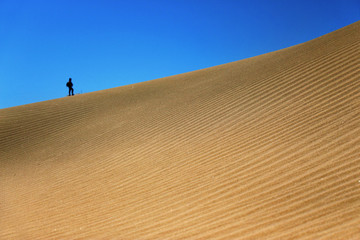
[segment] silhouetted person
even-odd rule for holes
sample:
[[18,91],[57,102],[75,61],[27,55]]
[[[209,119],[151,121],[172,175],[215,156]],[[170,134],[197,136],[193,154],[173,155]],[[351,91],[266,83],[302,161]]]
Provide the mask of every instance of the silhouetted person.
[[69,96],[74,95],[74,92],[72,80],[70,77],[69,80],[66,85],[69,89]]

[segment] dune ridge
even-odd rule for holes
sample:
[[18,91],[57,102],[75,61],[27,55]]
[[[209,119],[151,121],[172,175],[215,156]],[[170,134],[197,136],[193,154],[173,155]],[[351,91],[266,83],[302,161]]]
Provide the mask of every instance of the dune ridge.
[[360,21],[346,27],[308,42],[274,52],[235,62],[197,71],[122,87],[0,110],[0,239],[289,239],[360,239],[360,57]]

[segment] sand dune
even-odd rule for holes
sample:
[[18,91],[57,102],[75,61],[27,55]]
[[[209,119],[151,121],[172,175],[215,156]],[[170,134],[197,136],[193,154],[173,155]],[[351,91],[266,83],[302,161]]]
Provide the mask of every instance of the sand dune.
[[198,71],[117,88],[0,110],[0,239],[360,239],[360,21],[339,30],[303,44],[263,55]]

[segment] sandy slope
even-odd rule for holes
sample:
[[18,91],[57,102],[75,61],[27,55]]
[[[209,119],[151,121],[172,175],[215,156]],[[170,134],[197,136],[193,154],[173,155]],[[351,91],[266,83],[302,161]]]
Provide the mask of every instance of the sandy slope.
[[252,58],[207,69],[133,85],[39,103],[0,110],[0,239],[193,239],[360,239],[360,21],[349,26],[309,42],[286,49]]

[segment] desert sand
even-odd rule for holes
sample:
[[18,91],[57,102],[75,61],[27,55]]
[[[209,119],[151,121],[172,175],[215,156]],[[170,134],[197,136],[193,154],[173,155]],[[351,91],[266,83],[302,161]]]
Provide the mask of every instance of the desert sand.
[[360,239],[360,21],[344,28],[302,44],[251,58],[201,70],[126,86],[0,110],[0,239]]

